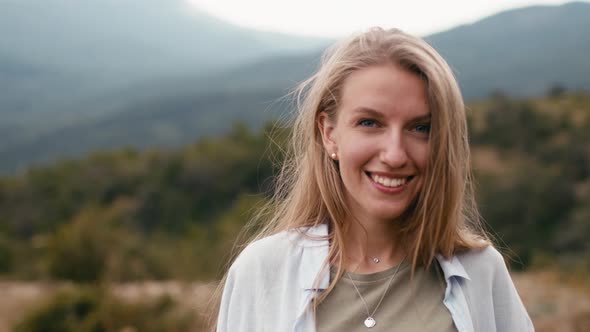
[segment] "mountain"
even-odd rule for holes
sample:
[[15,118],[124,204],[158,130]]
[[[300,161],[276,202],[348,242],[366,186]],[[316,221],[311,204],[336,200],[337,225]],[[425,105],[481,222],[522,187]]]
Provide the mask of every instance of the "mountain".
[[[12,86],[11,93],[3,93],[0,99],[0,111],[20,114],[32,112],[97,111],[93,108],[87,109],[87,98],[116,91],[128,86],[163,77],[184,74],[200,77],[220,69],[233,67],[263,57],[313,49],[324,45],[325,41],[308,38],[302,38],[242,29],[206,15],[193,8],[184,0],[90,0],[82,1],[60,0],[0,0],[0,87]],[[27,68],[26,74],[18,77],[16,83],[14,73]]]
[[586,2],[573,2],[559,6],[535,6],[506,11],[471,24],[462,26],[426,37],[429,42],[447,59],[454,69],[465,96],[469,99],[485,97],[495,90],[500,90],[507,94],[517,96],[526,96],[542,94],[553,84],[559,84],[570,89],[590,89],[590,62],[588,58],[590,51],[590,3]]
[[[187,28],[159,33],[164,36],[175,35],[175,42],[163,41],[156,47],[153,40],[136,36],[143,31],[158,35],[150,24],[114,29],[136,37],[130,39],[160,50],[169,60],[159,67],[142,61],[156,61],[137,55],[125,58],[125,54],[142,49],[135,43],[125,52],[120,52],[111,66],[129,71],[139,70],[139,74],[125,74],[138,78],[133,81],[95,90],[76,103],[78,89],[86,87],[79,79],[81,70],[65,70],[67,63],[60,63],[57,56],[49,57],[53,62],[34,61],[26,57],[11,57],[4,47],[0,47],[0,69],[10,73],[7,80],[0,79],[0,86],[5,86],[14,93],[0,93],[0,103],[30,107],[35,101],[9,98],[20,95],[18,87],[9,82],[21,82],[26,88],[41,88],[44,83],[43,77],[61,77],[51,86],[62,93],[31,93],[27,96],[42,96],[64,106],[49,112],[10,112],[1,107],[0,132],[0,171],[11,172],[25,169],[34,163],[51,161],[59,157],[79,155],[88,151],[130,145],[139,147],[174,146],[192,141],[202,136],[222,133],[238,120],[257,127],[269,119],[281,117],[291,105],[280,98],[316,68],[321,52],[313,47],[326,44],[327,40],[307,40],[240,29],[192,11],[193,18],[174,22],[179,25],[203,24],[200,47],[212,48],[209,59],[186,64],[195,54],[171,49],[173,45],[187,46]],[[590,51],[590,3],[574,2],[559,6],[533,6],[500,13],[476,22],[426,37],[443,55],[453,68],[468,100],[478,99],[498,90],[508,95],[521,96],[544,94],[551,86],[558,84],[569,89],[590,90],[590,63],[586,58]],[[148,3],[153,13],[179,12],[180,4],[170,7],[157,0],[127,0],[127,13],[133,12],[140,3]],[[98,4],[93,0],[86,2],[104,9],[122,2],[106,0]],[[243,41],[256,44],[257,55],[247,55]],[[10,3],[34,3],[34,0],[0,0],[0,6]],[[100,11],[87,9],[86,13],[98,21]],[[211,58],[218,59],[235,57],[235,61],[224,59],[219,68]],[[105,34],[104,40],[113,42],[123,38],[114,36]],[[124,14],[121,19],[109,18],[121,26],[125,23]],[[156,66],[158,71],[143,72],[150,66]],[[53,3],[72,3],[65,0],[48,0]],[[159,30],[165,29],[166,24],[158,24]],[[58,99],[65,93],[73,97]],[[298,44],[294,51],[285,48]],[[82,21],[91,20],[80,13]]]
[[[188,91],[173,85],[181,83],[182,77],[190,77],[189,85],[198,79],[200,87],[212,73],[237,67],[265,58],[303,53],[324,47],[328,40],[243,29],[207,15],[188,5],[185,0],[93,0],[81,1],[59,0],[0,0],[0,138],[0,155],[7,164],[28,166],[30,161],[54,159],[59,146],[66,146],[50,139],[62,131],[74,128],[86,128],[86,123],[107,114],[111,115],[127,110],[131,105],[144,103],[146,99],[170,98]],[[73,144],[77,144],[76,152],[83,152],[93,148],[108,147],[103,144],[85,144],[92,140],[74,139]],[[39,142],[50,144],[39,153],[29,154],[25,151],[38,150]],[[121,144],[130,143],[124,139]]]

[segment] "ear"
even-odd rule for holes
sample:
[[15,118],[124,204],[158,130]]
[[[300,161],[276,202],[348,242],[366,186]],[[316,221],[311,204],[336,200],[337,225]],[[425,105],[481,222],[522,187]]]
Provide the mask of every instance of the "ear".
[[326,150],[326,154],[330,155],[334,153],[338,154],[337,143],[335,137],[335,125],[332,120],[330,120],[328,116],[325,112],[321,112],[318,116],[317,122],[318,128],[321,134],[322,138],[323,145]]

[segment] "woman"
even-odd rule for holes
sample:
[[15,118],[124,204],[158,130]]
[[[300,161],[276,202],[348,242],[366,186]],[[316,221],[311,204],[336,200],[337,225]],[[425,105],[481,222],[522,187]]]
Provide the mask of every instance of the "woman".
[[295,119],[290,149],[278,181],[278,191],[268,208],[272,217],[256,239],[244,249],[232,265],[226,277],[217,322],[217,331],[471,331],[533,331],[532,324],[510,278],[501,255],[494,249],[480,226],[472,189],[465,111],[460,91],[449,67],[439,54],[422,40],[399,31],[376,28],[345,41],[328,51],[318,72],[300,86],[298,96],[301,101]]

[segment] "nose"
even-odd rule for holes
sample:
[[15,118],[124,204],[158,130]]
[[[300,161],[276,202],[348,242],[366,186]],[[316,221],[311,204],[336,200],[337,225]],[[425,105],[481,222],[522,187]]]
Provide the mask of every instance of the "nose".
[[400,168],[405,166],[408,161],[408,156],[407,145],[405,144],[403,135],[399,132],[394,132],[389,135],[385,135],[382,145],[380,157],[381,162],[392,168]]

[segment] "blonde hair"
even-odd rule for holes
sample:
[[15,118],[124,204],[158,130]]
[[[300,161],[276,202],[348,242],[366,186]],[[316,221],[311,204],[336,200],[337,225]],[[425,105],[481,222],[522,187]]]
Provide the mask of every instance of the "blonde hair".
[[[296,230],[306,226],[329,224],[330,255],[325,264],[335,264],[338,268],[338,276],[342,276],[346,244],[344,239],[348,226],[344,221],[350,215],[337,165],[325,151],[318,126],[318,117],[322,111],[333,119],[338,109],[341,90],[345,80],[353,71],[372,66],[392,63],[413,72],[424,80],[431,114],[430,150],[424,186],[410,209],[403,214],[399,237],[403,241],[414,270],[419,266],[430,266],[438,253],[447,258],[461,251],[486,247],[490,243],[482,227],[476,204],[474,200],[465,108],[458,85],[448,64],[434,49],[423,40],[396,29],[387,30],[375,28],[338,43],[324,53],[319,70],[307,80],[301,83],[295,92],[297,104],[290,144],[280,173],[277,178],[276,192],[266,207],[257,215],[261,218],[270,215],[256,239],[286,230]],[[335,278],[314,304],[321,302],[333,288],[339,278]]]

